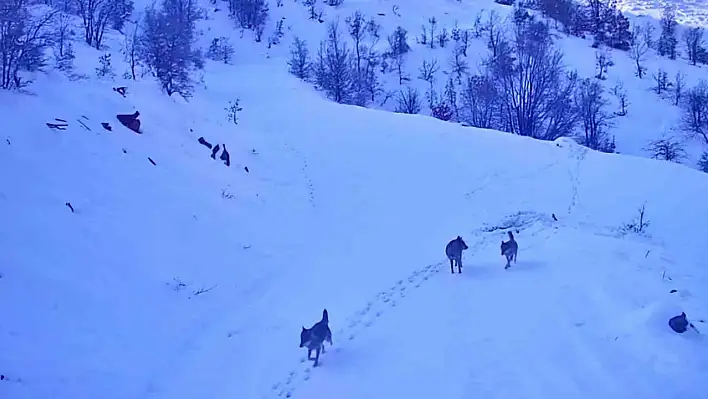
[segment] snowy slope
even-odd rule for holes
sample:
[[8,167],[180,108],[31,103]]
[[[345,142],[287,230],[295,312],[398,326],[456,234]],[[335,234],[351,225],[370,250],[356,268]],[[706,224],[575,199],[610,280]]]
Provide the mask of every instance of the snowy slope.
[[[525,391],[549,394],[575,393],[578,397],[687,394],[696,398],[705,392],[698,381],[707,376],[706,344],[701,336],[676,336],[666,330],[665,319],[681,308],[696,319],[706,316],[705,269],[699,262],[706,204],[694,200],[708,188],[705,175],[686,168],[638,158],[590,153],[568,142],[548,143],[456,126],[419,116],[405,116],[330,104],[274,67],[243,65],[243,75],[266,74],[268,81],[232,80],[221,89],[240,93],[245,109],[239,128],[226,128],[210,110],[217,106],[215,94],[182,106],[137,85],[125,101],[101,84],[84,84],[80,91],[92,103],[64,98],[62,83],[47,85],[37,97],[2,94],[17,121],[2,154],[2,192],[2,302],[11,305],[2,323],[2,373],[12,380],[0,386],[7,398],[248,397],[290,392],[308,398],[348,392],[353,397],[381,397],[406,385],[411,397],[425,397],[432,389],[453,398],[504,387],[511,393]],[[297,342],[299,325],[315,322],[324,306],[330,311],[336,349],[324,355],[321,370],[306,371]],[[519,227],[520,262],[506,272],[497,251],[503,231],[483,232],[503,224]],[[442,249],[447,240],[462,233],[470,246],[463,276],[447,274]],[[200,135],[228,143],[234,162],[230,169],[212,160],[195,139]],[[617,232],[646,200],[652,238]],[[111,115],[140,108],[146,133],[141,136],[117,127]],[[66,132],[49,131],[41,124],[53,116],[71,121]],[[91,133],[72,121],[86,114]],[[114,122],[111,134],[96,125],[103,120]],[[276,118],[263,117],[274,109],[288,110]],[[189,285],[175,292],[173,277]],[[213,290],[195,297],[193,291],[214,286]],[[553,318],[554,328],[545,327],[545,318]],[[221,197],[225,188],[236,198]]]
[[[400,85],[395,73],[390,72],[380,77],[385,91],[395,95],[389,98],[382,96],[370,107],[392,111],[396,108],[395,92],[408,86],[418,89],[422,97],[429,84],[418,78],[423,61],[437,60],[441,70],[437,73],[435,86],[439,93],[444,91],[453,55],[454,43],[432,49],[418,42],[423,26],[427,26],[430,18],[437,19],[437,30],[447,29],[450,33],[456,23],[461,29],[472,29],[476,18],[485,24],[492,12],[496,13],[499,25],[507,25],[505,29],[509,30],[507,18],[513,11],[512,7],[497,4],[491,0],[445,0],[433,2],[426,0],[391,1],[349,0],[337,8],[319,4],[318,9],[323,11],[323,23],[307,19],[308,13],[302,2],[285,1],[282,7],[272,8],[273,21],[283,18],[288,28],[282,44],[269,50],[267,54],[283,64],[290,58],[289,47],[295,35],[307,41],[311,54],[315,54],[320,41],[326,39],[327,23],[338,20],[343,37],[348,38],[345,20],[358,10],[368,19],[373,18],[382,26],[380,39],[375,47],[380,52],[388,50],[387,38],[399,25],[408,31],[408,42],[413,50],[406,56],[404,69],[411,80]],[[653,90],[655,83],[652,76],[662,69],[672,82],[678,72],[682,73],[686,88],[693,87],[702,79],[706,79],[705,67],[692,66],[686,59],[682,36],[684,26],[680,26],[677,32],[680,56],[676,61],[661,57],[651,48],[642,64],[648,73],[643,79],[636,78],[634,63],[627,52],[608,49],[615,65],[609,68],[603,84],[609,105],[606,110],[612,114],[620,109],[618,101],[610,92],[619,83],[624,85],[629,103],[627,115],[615,117],[609,133],[616,138],[617,152],[647,157],[652,155],[647,148],[650,141],[665,138],[672,138],[682,143],[687,153],[687,158],[681,162],[693,167],[706,147],[705,142],[688,137],[680,131],[681,109],[673,103],[672,92],[659,96]],[[626,1],[617,3],[631,22],[643,26],[647,23],[655,24],[654,40],[658,39],[660,32],[658,21],[664,4],[675,4],[677,8],[677,21],[688,26],[705,26],[708,7],[704,2],[661,2]],[[569,70],[577,70],[580,78],[592,78],[597,74],[595,59],[596,49],[591,47],[592,38],[582,39],[558,32],[557,46],[564,52],[564,62]],[[466,60],[470,74],[477,74],[481,67],[480,63],[488,54],[485,36],[471,40]],[[430,115],[424,98],[422,114]]]
[[[0,398],[35,398],[374,397],[580,397],[704,398],[708,364],[708,343],[695,331],[679,336],[667,329],[666,320],[682,310],[705,332],[708,274],[702,262],[708,177],[683,166],[633,157],[589,152],[567,140],[549,143],[412,116],[332,104],[289,74],[277,59],[261,60],[257,48],[245,43],[236,67],[209,63],[201,86],[189,102],[167,98],[148,79],[129,84],[127,99],[110,90],[117,83],[92,79],[71,82],[54,73],[39,77],[30,94],[0,92],[4,126],[0,154],[0,300],[6,306],[0,325]],[[316,322],[325,306],[329,311],[335,346],[322,356],[322,368],[312,369],[297,346],[300,327]],[[450,275],[442,249],[458,233],[468,242],[463,275]],[[508,228],[518,229],[519,262],[504,271],[498,245]],[[196,142],[199,137],[228,146],[232,167],[209,158],[209,150]],[[119,125],[114,115],[140,110],[144,134],[137,135]],[[644,235],[623,231],[645,202],[650,223]],[[243,109],[238,126],[227,121],[223,108],[237,97]],[[226,22],[214,17],[205,28],[221,35]],[[66,132],[44,126],[57,117],[69,122]],[[89,72],[96,55],[85,48],[84,69]],[[109,122],[114,130],[106,132],[99,123]]]

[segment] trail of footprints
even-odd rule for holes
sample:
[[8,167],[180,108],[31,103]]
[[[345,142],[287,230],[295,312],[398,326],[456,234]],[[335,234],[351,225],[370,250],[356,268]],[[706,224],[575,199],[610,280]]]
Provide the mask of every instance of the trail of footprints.
[[285,142],[285,146],[291,151],[299,158],[302,160],[303,165],[301,169],[304,178],[306,179],[310,204],[315,208],[315,188],[312,180],[310,177],[308,170],[308,164],[306,159],[300,151],[296,148]]
[[567,212],[570,214],[576,206],[578,201],[579,193],[579,178],[580,168],[583,161],[587,153],[587,148],[581,148],[571,149],[571,155],[575,160],[575,166],[568,171],[569,175],[572,185],[572,195],[570,204],[569,204]]
[[[406,297],[410,291],[418,287],[440,271],[444,262],[438,262],[417,270],[404,279],[398,280],[396,284],[388,289],[379,293],[367,302],[365,306],[346,319],[343,327],[333,332],[333,341],[346,342],[355,339],[360,333],[368,328],[390,308],[396,307],[398,301]],[[300,360],[300,365],[292,369],[284,380],[276,383],[272,386],[273,397],[282,398],[290,398],[298,387],[310,379],[312,368],[312,361],[307,360],[306,352]],[[326,362],[327,354],[322,358]],[[333,352],[339,352],[338,348]]]
[[[409,292],[419,287],[437,273],[446,270],[443,266],[447,265],[447,261],[443,261],[429,265],[415,271],[405,278],[397,281],[395,285],[384,291],[380,292],[367,302],[365,306],[346,319],[343,327],[333,332],[333,341],[340,343],[354,340],[361,333],[372,325],[380,317],[392,308],[396,307],[399,301],[407,296]],[[310,379],[312,371],[312,361],[307,360],[306,350],[299,360],[299,364],[292,369],[285,378],[271,386],[270,395],[265,396],[272,398],[291,398],[298,387]],[[481,247],[487,244],[490,239],[498,237],[495,234],[480,230],[472,232],[471,237],[477,236],[477,240],[469,248],[467,253],[471,255]],[[327,353],[320,359],[326,361]],[[334,348],[333,352],[339,352],[340,348]]]

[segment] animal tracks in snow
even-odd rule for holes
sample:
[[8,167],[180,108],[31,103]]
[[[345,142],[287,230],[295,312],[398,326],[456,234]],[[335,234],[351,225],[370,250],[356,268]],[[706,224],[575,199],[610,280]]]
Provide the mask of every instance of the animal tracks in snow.
[[571,157],[575,159],[575,164],[573,168],[568,171],[572,186],[572,195],[570,204],[569,204],[567,212],[570,214],[576,206],[578,202],[579,194],[580,179],[579,178],[581,165],[587,153],[587,148],[577,145],[572,147],[571,148],[570,153]]
[[[334,342],[346,342],[356,339],[358,335],[370,327],[383,315],[392,308],[396,307],[399,301],[406,297],[409,292],[419,287],[440,271],[444,262],[438,262],[417,270],[405,278],[399,280],[392,286],[386,290],[378,293],[368,301],[365,306],[354,312],[354,314],[345,319],[343,327],[333,332]],[[296,389],[311,378],[312,366],[305,354],[299,361],[298,365],[288,372],[286,377],[272,385],[269,397],[282,398],[291,398]],[[339,348],[334,348],[327,351],[324,356],[324,360],[330,351],[337,353]]]
[[307,186],[310,204],[315,208],[315,188],[312,180],[309,175],[308,168],[307,160],[300,151],[296,148],[285,142],[285,146],[294,154],[302,160],[302,167],[301,169],[303,176],[307,182]]
[[[404,278],[400,279],[393,285],[387,289],[378,293],[367,301],[365,305],[344,320],[343,327],[333,331],[333,339],[339,346],[355,339],[375,323],[379,318],[394,308],[411,292],[418,288],[436,274],[441,272],[448,261],[441,261],[416,270]],[[304,354],[283,379],[273,383],[265,398],[291,398],[299,387],[311,378],[313,369],[312,362],[307,359],[308,355]],[[515,228],[524,230],[539,223],[543,229],[548,223],[548,216],[532,212],[524,212],[508,216],[494,225],[502,225],[506,228]],[[500,228],[491,228],[487,225],[470,233],[476,240],[469,246],[468,253],[471,254],[483,247],[489,245],[492,239],[496,240]],[[326,360],[329,352],[337,353],[341,348],[327,346],[327,351],[322,359]]]

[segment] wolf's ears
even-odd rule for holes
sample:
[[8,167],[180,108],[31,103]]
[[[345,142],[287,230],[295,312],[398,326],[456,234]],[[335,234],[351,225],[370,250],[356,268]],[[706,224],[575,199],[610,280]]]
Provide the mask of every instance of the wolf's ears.
[[461,237],[461,236],[458,235],[457,238],[459,240],[463,239]]
[[307,330],[306,329],[303,325],[302,327],[302,330],[303,332]]

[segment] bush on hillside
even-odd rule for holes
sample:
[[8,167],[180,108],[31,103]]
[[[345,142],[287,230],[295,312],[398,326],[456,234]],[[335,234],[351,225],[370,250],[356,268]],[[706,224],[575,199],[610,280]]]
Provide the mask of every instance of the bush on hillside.
[[220,61],[229,64],[232,60],[234,49],[229,40],[228,37],[222,37],[212,39],[210,46],[206,54],[207,58],[216,61]]
[[54,11],[43,13],[39,15],[34,15],[29,12],[29,7],[33,4],[28,0],[17,0],[10,2],[4,2],[0,9],[0,61],[0,89],[20,89],[31,83],[23,73],[28,72],[35,72],[41,70],[46,65],[45,51],[53,41],[51,25],[58,13]]
[[139,51],[140,59],[152,72],[168,95],[178,93],[184,97],[191,96],[193,86],[192,71],[203,68],[203,53],[194,47],[197,35],[195,23],[201,17],[193,0],[163,0],[160,10],[151,5],[146,9],[143,21],[143,28],[139,38]]

